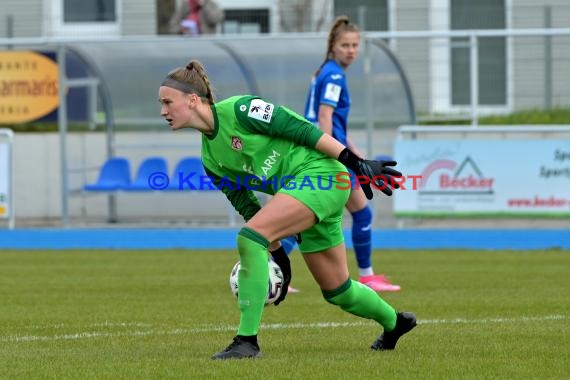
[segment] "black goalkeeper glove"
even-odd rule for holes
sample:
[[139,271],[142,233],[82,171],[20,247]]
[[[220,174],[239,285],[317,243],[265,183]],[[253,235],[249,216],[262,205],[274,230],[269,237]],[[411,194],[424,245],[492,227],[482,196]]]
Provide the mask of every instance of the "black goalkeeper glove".
[[292,277],[291,267],[289,258],[283,246],[282,246],[274,251],[270,251],[274,262],[280,267],[283,274],[284,279],[280,297],[274,302],[275,307],[276,306],[285,299]]
[[[379,161],[362,159],[346,147],[338,156],[338,161],[342,163],[348,168],[354,171],[366,196],[369,200],[373,199],[373,194],[371,186],[382,191],[385,195],[392,196],[392,187],[397,188],[401,187],[394,179],[402,176],[402,173],[392,168],[397,165],[397,161]],[[362,182],[360,182],[361,177],[367,179]]]

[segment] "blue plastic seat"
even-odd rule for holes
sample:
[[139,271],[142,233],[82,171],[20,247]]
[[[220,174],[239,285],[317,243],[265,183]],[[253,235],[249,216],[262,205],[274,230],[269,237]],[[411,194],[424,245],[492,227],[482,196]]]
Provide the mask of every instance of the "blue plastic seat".
[[168,173],[168,165],[166,159],[162,157],[148,157],[142,161],[139,167],[134,181],[128,185],[121,187],[122,190],[131,191],[145,191],[162,190],[164,189],[163,185],[168,185],[167,179]]
[[105,162],[101,169],[97,182],[93,184],[88,184],[84,186],[84,191],[106,191],[106,192],[118,190],[130,184],[131,180],[130,162],[126,158],[120,157],[112,157]]
[[202,191],[217,190],[208,178],[201,161],[200,157],[185,157],[178,162],[170,178],[170,184],[167,189],[171,191],[186,191],[190,190],[197,191]]

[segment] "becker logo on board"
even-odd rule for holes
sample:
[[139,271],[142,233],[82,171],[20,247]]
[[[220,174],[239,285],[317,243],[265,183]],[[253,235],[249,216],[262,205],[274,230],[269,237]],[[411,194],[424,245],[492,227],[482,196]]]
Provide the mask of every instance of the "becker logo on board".
[[493,194],[494,178],[490,177],[485,177],[474,161],[470,157],[466,157],[461,163],[447,159],[441,159],[431,162],[422,172],[419,188],[420,194],[470,194],[474,195],[487,194]]
[[30,121],[40,118],[48,114],[58,107],[59,103],[58,92],[58,66],[54,61],[39,53],[22,51],[2,51],[0,55],[0,123],[18,123]]

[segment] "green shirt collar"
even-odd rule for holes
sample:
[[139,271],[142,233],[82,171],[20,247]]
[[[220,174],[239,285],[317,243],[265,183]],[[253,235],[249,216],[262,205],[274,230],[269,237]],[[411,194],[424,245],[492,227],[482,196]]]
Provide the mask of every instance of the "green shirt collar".
[[217,136],[219,129],[219,121],[215,106],[215,104],[212,104],[211,107],[212,112],[214,120],[214,129],[212,133],[208,135],[209,134],[205,134],[205,135],[209,140],[213,140]]

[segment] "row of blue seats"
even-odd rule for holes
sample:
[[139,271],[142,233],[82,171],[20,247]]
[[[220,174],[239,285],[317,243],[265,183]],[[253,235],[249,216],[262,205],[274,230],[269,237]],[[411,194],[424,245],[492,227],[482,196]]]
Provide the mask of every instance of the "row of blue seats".
[[[168,165],[167,160],[162,157],[149,157],[143,160],[139,166],[134,180],[131,179],[131,164],[128,158],[122,157],[112,157],[105,162],[101,169],[97,182],[85,185],[83,190],[91,192],[136,191],[168,190],[172,191],[181,190],[215,190],[212,184],[206,182],[206,175],[200,157],[185,157],[178,162],[173,173],[169,177]],[[180,183],[181,178],[180,173],[184,182]]]

